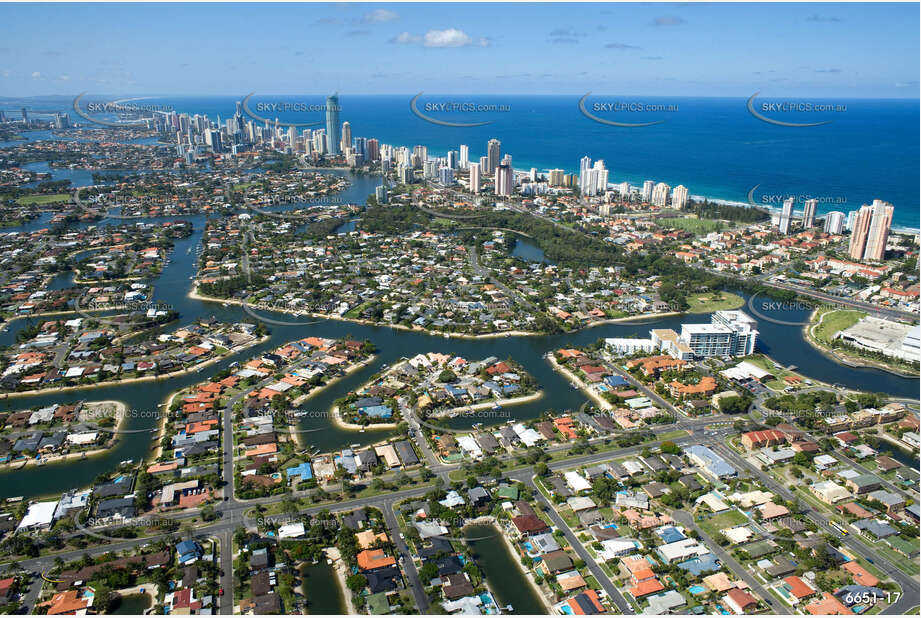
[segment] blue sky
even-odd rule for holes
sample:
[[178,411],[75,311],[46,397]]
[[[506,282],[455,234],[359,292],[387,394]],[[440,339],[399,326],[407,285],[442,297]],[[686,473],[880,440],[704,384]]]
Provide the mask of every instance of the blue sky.
[[4,4],[0,36],[0,96],[99,94],[165,94],[237,95],[251,91],[276,94],[341,93],[454,93],[579,94],[585,92],[666,96],[748,96],[759,90],[766,96],[919,98],[919,5],[915,3],[818,3],[728,4],[692,3],[548,4],[474,3],[288,4],[209,3],[117,4]]

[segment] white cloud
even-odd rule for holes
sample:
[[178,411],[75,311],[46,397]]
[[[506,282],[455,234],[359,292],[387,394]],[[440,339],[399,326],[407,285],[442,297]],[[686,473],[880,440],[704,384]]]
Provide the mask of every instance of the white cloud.
[[434,48],[488,47],[490,43],[489,39],[482,37],[475,39],[461,30],[454,28],[449,28],[442,30],[430,30],[421,36],[416,35],[409,32],[403,32],[391,39],[390,43],[414,45],[419,44],[425,47]]
[[398,19],[397,13],[383,9],[378,9],[364,15],[362,19],[365,23],[385,23],[394,21]]
[[70,77],[66,74],[63,74],[58,77],[58,80],[63,81],[69,81]]
[[40,79],[41,77],[41,73],[37,71],[33,72],[32,71],[31,77],[34,79]]
[[398,35],[392,39],[392,42],[400,44],[410,44],[417,43],[421,40],[418,36],[413,35],[408,32],[403,32]]
[[442,30],[429,30],[424,36],[424,46],[429,47],[450,48],[465,47],[474,45],[484,47],[488,46],[488,40],[481,38],[475,42],[469,35],[462,31],[454,28]]

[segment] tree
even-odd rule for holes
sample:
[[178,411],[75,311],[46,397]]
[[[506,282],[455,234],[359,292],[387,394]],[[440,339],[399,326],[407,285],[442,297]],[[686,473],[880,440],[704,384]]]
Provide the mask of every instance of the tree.
[[367,584],[367,580],[366,576],[360,573],[358,573],[349,576],[346,580],[346,585],[355,595],[365,588]]

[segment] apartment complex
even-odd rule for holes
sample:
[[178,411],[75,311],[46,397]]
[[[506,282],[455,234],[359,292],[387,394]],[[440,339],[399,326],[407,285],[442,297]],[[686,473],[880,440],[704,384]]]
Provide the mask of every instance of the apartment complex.
[[682,324],[680,334],[671,329],[655,329],[650,331],[650,339],[631,339],[628,346],[626,340],[611,339],[606,341],[609,351],[616,354],[639,351],[649,352],[658,350],[680,360],[691,360],[716,356],[746,356],[754,353],[758,334],[756,321],[741,310],[714,312],[710,324]]
[[873,205],[863,205],[854,215],[849,248],[849,255],[852,259],[882,261],[885,255],[886,245],[888,240],[894,208],[891,204],[878,199],[873,201]]

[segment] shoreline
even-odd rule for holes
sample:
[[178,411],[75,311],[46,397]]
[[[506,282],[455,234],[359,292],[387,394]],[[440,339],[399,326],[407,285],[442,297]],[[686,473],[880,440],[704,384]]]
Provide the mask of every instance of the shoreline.
[[901,378],[911,379],[918,378],[921,374],[905,372],[880,362],[840,353],[820,342],[814,335],[814,329],[819,326],[827,313],[823,313],[817,322],[813,322],[819,309],[814,309],[807,324],[803,325],[802,332],[803,339],[824,356],[836,363],[847,367],[858,368],[868,368],[883,371]]
[[[322,320],[334,320],[353,323],[373,327],[387,328],[437,337],[474,340],[510,337],[538,337],[551,335],[545,332],[513,330],[475,335],[408,327],[401,324],[390,324],[382,322],[375,322],[359,318],[348,318],[341,316],[311,312],[300,312],[282,308],[265,309],[253,304],[235,299],[223,299],[200,294],[196,283],[187,295],[188,298],[205,302],[232,304],[242,306],[246,305],[252,309],[256,309],[298,316],[305,316]],[[563,334],[573,334],[586,329],[604,325],[678,315],[683,315],[683,312],[666,312],[662,313],[647,313],[595,321],[570,331],[564,331]]]
[[[291,407],[298,407],[304,402],[327,389],[334,384],[346,378],[350,374],[369,365],[377,356],[376,352],[367,358],[359,362],[352,365],[344,371],[342,375],[336,377],[315,389],[292,400]],[[303,448],[302,437],[302,433],[299,429],[299,423],[288,422],[287,426],[289,432],[293,437],[298,448]],[[338,418],[338,407],[335,407],[331,415],[334,424],[337,424]]]
[[[360,424],[347,422],[342,418],[339,406],[334,406],[331,410],[330,418],[335,426],[341,429],[349,431],[355,431],[366,430],[370,428],[383,429],[396,429],[399,423],[377,423],[366,426]],[[381,372],[380,380],[405,365],[409,361],[403,360]],[[355,392],[358,392],[368,387],[371,383],[371,380],[361,385]]]
[[915,451],[913,447],[893,437],[885,432],[876,434],[882,439],[903,451],[910,454],[915,457],[921,456],[921,453]]
[[[529,584],[532,590],[545,608],[547,615],[552,615],[552,603],[547,599],[545,594],[535,581],[531,572],[522,565],[520,560],[521,555],[515,548],[511,541],[506,534],[504,527],[500,525],[494,517],[490,516],[476,518],[480,524],[488,523],[494,527],[499,535],[502,539],[513,561],[518,567],[523,577]],[[475,520],[464,525],[472,525],[476,523]],[[488,573],[484,578],[488,577]]]
[[442,418],[453,413],[458,417],[463,417],[466,413],[486,409],[492,408],[494,404],[500,404],[501,407],[518,405],[538,400],[544,396],[544,391],[541,389],[534,393],[513,398],[507,399],[492,399],[476,404],[462,406],[442,411],[426,418]]
[[346,570],[347,568],[338,548],[329,547],[324,549],[324,556],[333,561],[332,567],[336,574],[336,578],[339,584],[340,590],[345,603],[348,615],[357,615],[352,599],[351,592],[347,586],[346,581]]
[[[11,461],[0,464],[0,470],[19,470],[32,466],[61,464],[73,459],[83,460],[103,455],[115,448],[119,441],[120,430],[126,421],[128,408],[126,403],[118,400],[103,400],[90,402],[84,405],[95,405],[112,404],[116,407],[114,416],[117,420],[114,431],[110,432],[114,438],[110,444],[95,449],[58,455],[51,455],[37,459],[33,457],[28,459]],[[80,425],[81,420],[74,423]]]
[[211,365],[267,340],[270,335],[266,335],[261,338],[255,339],[251,342],[228,348],[226,353],[201,362],[188,368],[168,373],[117,380],[108,380],[91,384],[78,385],[7,393],[2,393],[0,400],[14,398],[44,395],[51,393],[58,393],[97,388],[103,388],[141,382],[164,380],[198,372]]
[[557,362],[552,349],[549,353],[548,360],[554,370],[568,378],[574,385],[578,386],[580,391],[596,403],[604,410],[613,410],[615,406],[593,391],[579,378],[570,370]]
[[369,430],[383,430],[387,429],[392,430],[398,428],[398,423],[375,423],[367,425],[356,424],[345,421],[342,417],[339,407],[335,406],[331,411],[330,417],[334,425],[342,430],[351,431],[357,431],[361,432]]

